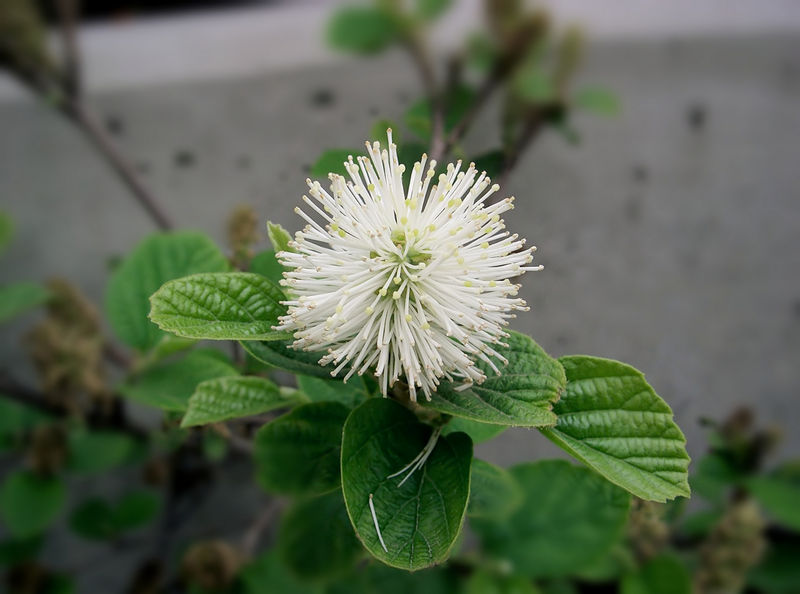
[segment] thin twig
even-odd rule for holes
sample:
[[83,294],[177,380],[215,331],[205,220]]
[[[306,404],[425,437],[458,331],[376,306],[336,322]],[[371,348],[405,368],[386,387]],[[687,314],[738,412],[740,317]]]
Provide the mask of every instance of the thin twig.
[[282,500],[275,498],[271,498],[266,504],[247,530],[244,534],[241,541],[241,551],[248,557],[252,557],[255,553],[263,532],[267,529],[283,506]]
[[133,166],[110,139],[94,116],[88,111],[80,101],[68,99],[61,104],[63,113],[82,131],[130,190],[135,198],[160,228],[165,231],[174,227],[171,220],[161,207],[154,195],[146,188],[139,178]]
[[83,94],[82,65],[77,36],[77,24],[79,9],[79,0],[57,0],[56,5],[60,17],[64,56],[63,67],[63,75],[65,90],[67,95],[81,101]]

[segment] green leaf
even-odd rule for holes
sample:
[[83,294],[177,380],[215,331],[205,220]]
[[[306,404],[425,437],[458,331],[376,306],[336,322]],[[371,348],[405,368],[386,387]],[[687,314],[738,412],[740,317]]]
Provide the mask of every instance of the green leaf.
[[519,485],[512,475],[505,469],[478,459],[473,459],[471,473],[471,489],[469,503],[467,512],[470,517],[505,518],[515,511],[522,502],[523,494]]
[[182,412],[187,409],[189,399],[199,383],[216,378],[239,375],[237,370],[227,362],[203,351],[193,351],[177,361],[162,362],[147,369],[138,376],[120,386],[120,391],[127,397],[147,405],[162,409]]
[[398,36],[399,30],[392,16],[379,7],[367,6],[349,6],[338,10],[333,16],[328,26],[327,33],[328,42],[336,49],[362,54],[370,54],[378,52],[393,42]]
[[427,146],[419,143],[405,143],[398,146],[397,152],[398,156],[398,162],[405,165],[406,169],[406,172],[411,172],[415,163],[419,161],[423,153],[427,151]]
[[206,431],[203,435],[202,447],[205,457],[208,461],[213,463],[218,462],[224,459],[228,452],[228,443],[227,439],[215,431]]
[[[445,98],[446,108],[444,123],[445,131],[449,132],[459,123],[475,101],[475,93],[469,86],[461,85],[451,91]],[[405,114],[406,124],[410,130],[426,141],[431,140],[432,126],[432,113],[429,99],[422,99],[411,106]]]
[[118,432],[99,430],[88,430],[81,428],[70,432],[69,437],[69,448],[68,469],[74,472],[85,473],[103,473],[130,461],[139,450],[139,445],[131,436]]
[[0,566],[14,566],[33,559],[38,555],[42,547],[44,539],[40,534],[35,536],[17,539],[8,539],[0,542]]
[[492,573],[485,569],[479,568],[465,581],[464,594],[537,594],[541,591],[533,585],[530,580],[520,576],[515,576],[499,575]]
[[72,513],[69,521],[71,529],[77,534],[85,538],[95,540],[103,540],[112,538],[115,534],[116,528],[114,524],[113,509],[109,503],[100,498],[90,498],[81,503]]
[[49,299],[50,293],[43,286],[33,283],[25,282],[22,282],[0,287],[0,323],[7,321],[19,315],[44,303]]
[[549,73],[541,69],[541,67],[531,65],[520,70],[514,79],[514,89],[518,97],[530,103],[545,103],[554,100],[556,96],[556,91]]
[[346,170],[344,164],[351,155],[355,161],[356,157],[363,154],[364,150],[340,149],[330,149],[325,151],[311,167],[311,175],[315,177],[327,179],[329,173],[339,174],[349,179],[349,175]]
[[14,234],[14,223],[10,216],[4,211],[0,211],[0,254],[4,253],[13,238]]
[[447,435],[451,433],[462,432],[466,433],[472,440],[474,444],[482,443],[491,439],[504,432],[509,427],[501,425],[479,422],[457,417],[453,417],[443,428],[443,434]]
[[755,476],[746,480],[746,486],[754,497],[765,510],[780,523],[793,530],[800,531],[800,507],[798,503],[800,499],[800,478],[792,467],[792,472],[785,472],[783,468],[791,468],[792,463],[767,475]]
[[51,418],[49,416],[29,406],[17,402],[0,393],[0,436],[17,435]]
[[138,528],[150,522],[160,510],[160,499],[155,494],[145,491],[137,491],[125,495],[115,507],[102,498],[90,498],[81,503],[73,512],[70,518],[70,526],[78,534],[88,539],[97,540],[104,540],[114,538],[126,531]]
[[559,359],[567,374],[567,390],[553,408],[559,420],[553,429],[542,429],[542,433],[565,450],[597,471],[611,481],[643,499],[663,502],[678,496],[689,496],[688,473],[689,458],[685,448],[685,437],[674,422],[671,409],[654,391],[640,372],[628,365],[612,360],[583,356],[572,356]]
[[723,517],[723,510],[714,508],[716,509],[701,510],[686,517],[681,524],[680,528],[681,534],[691,539],[700,539],[707,536]]
[[342,428],[349,411],[345,406],[334,402],[318,402],[299,406],[287,414],[272,421],[260,429],[256,435],[254,458],[257,468],[257,477],[261,485],[268,491],[282,494],[299,495],[322,494],[336,489],[340,484],[339,456],[342,437]]
[[459,390],[461,383],[442,383],[430,402],[422,403],[427,407],[455,416],[482,422],[511,426],[542,426],[555,424],[556,418],[552,411],[553,403],[558,400],[566,385],[564,371],[559,362],[552,358],[528,336],[512,331],[506,341],[508,347],[496,346],[498,353],[508,359],[508,365],[496,362],[501,374],[496,374],[487,363],[479,360],[476,364],[488,377],[481,385],[476,384],[465,390]]
[[153,348],[165,334],[147,319],[150,308],[149,297],[166,282],[192,274],[208,272],[222,272],[229,269],[228,261],[212,241],[203,234],[195,232],[157,233],[143,240],[112,274],[106,290],[106,311],[113,330],[124,343],[142,351]]
[[694,466],[694,471],[689,481],[692,492],[718,505],[722,505],[726,499],[729,490],[741,480],[741,475],[726,458],[716,453],[710,453],[701,458]]
[[277,549],[273,548],[261,555],[241,570],[239,578],[243,594],[324,594],[320,585],[300,582],[286,570],[284,564],[280,561]]
[[628,515],[630,496],[623,490],[586,468],[574,466],[565,461],[549,460],[521,465],[509,469],[511,474],[521,486],[524,496],[522,505],[503,522],[477,518],[471,519],[471,526],[481,538],[484,549],[496,558],[510,562],[514,572],[537,578],[552,578],[570,575],[600,558],[613,548],[622,535]]
[[62,482],[54,477],[40,477],[28,471],[16,471],[7,475],[0,490],[0,515],[9,534],[16,538],[26,538],[42,533],[59,515],[65,500],[66,490]]
[[346,384],[342,380],[328,379],[299,375],[297,379],[298,387],[310,400],[315,402],[332,401],[341,403],[351,409],[370,395],[369,391],[362,377],[354,375]]
[[435,567],[410,573],[410,572],[394,568],[378,563],[371,563],[361,567],[345,579],[340,579],[327,590],[328,594],[453,594],[460,591],[459,582],[454,572],[445,567]]
[[[352,412],[345,423],[342,442],[342,486],[349,517],[360,540],[371,554],[388,565],[412,571],[442,562],[447,558],[461,530],[469,494],[472,445],[467,435],[460,433],[440,437],[426,462],[406,480],[405,475],[390,477],[415,459],[429,442],[433,428],[419,422],[413,413],[390,399],[376,398],[366,401]],[[386,549],[381,544],[370,509],[371,497],[377,520]]]
[[283,369],[292,373],[330,379],[333,366],[322,366],[317,362],[324,356],[324,352],[313,352],[294,349],[290,348],[291,341],[274,341],[268,342],[249,341],[241,343],[243,348],[253,357],[265,364]]
[[[401,140],[402,138],[400,128],[397,123],[387,119],[380,119],[375,122],[371,128],[369,137],[370,141],[378,141],[385,145],[387,138],[387,130],[391,129],[393,134],[393,142],[398,145],[398,153],[400,146],[402,146]],[[401,159],[400,163],[404,163]]]
[[756,589],[754,591],[772,594],[795,594],[800,591],[800,565],[797,561],[800,557],[800,535],[794,533],[772,536],[764,560],[748,575],[748,584]]
[[363,550],[353,531],[348,518],[341,491],[337,490],[331,493],[298,502],[288,509],[284,515],[278,532],[277,545],[283,560],[295,576],[302,580],[315,581],[329,580],[346,573],[353,567]]
[[292,239],[291,235],[284,227],[279,224],[268,221],[267,226],[268,237],[273,248],[273,252],[276,253],[283,251],[293,251],[288,244]]
[[250,272],[262,275],[277,285],[283,277],[285,269],[276,258],[276,252],[273,250],[266,250],[256,255],[250,262]]
[[229,419],[250,416],[281,408],[286,408],[302,402],[296,392],[290,397],[285,397],[274,383],[267,379],[254,376],[231,376],[209,380],[198,384],[188,403],[187,411],[181,423],[181,428],[223,421]]
[[438,17],[450,7],[452,3],[452,0],[416,0],[417,13],[425,20],[432,20]]
[[186,338],[220,340],[268,340],[284,339],[290,336],[286,333],[273,330],[273,326],[278,324],[278,317],[287,311],[279,302],[285,297],[279,287],[262,275],[243,272],[197,274],[166,283],[151,298],[150,319],[158,325],[161,329]]
[[582,89],[575,94],[572,102],[575,107],[582,109],[601,115],[617,115],[621,110],[621,104],[618,96],[611,91],[607,89],[596,87]]
[[620,583],[620,594],[691,594],[692,590],[691,578],[687,569],[679,559],[669,554],[663,554],[650,560],[636,572],[625,575]]
[[159,512],[161,508],[161,498],[156,494],[149,491],[135,491],[125,495],[118,503],[115,510],[115,521],[118,531],[122,532],[138,528],[147,524],[152,521]]

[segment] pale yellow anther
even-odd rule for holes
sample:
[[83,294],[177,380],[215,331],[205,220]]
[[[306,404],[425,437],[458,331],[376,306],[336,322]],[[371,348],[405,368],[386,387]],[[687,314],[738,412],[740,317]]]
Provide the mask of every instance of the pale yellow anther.
[[468,287],[472,287],[472,282],[468,280],[464,282],[464,286],[470,288]]
[[497,284],[496,281],[492,280],[490,281],[489,282],[489,287],[496,287]]
[[480,245],[481,248],[484,249],[488,249],[489,245],[488,242],[482,242]]
[[424,322],[421,326],[422,329],[424,330],[428,330],[430,329],[430,325],[428,322]]
[[382,296],[382,297],[387,295],[387,289],[385,288],[381,288],[379,291],[379,295]]
[[371,306],[367,306],[365,309],[365,313],[369,315],[373,314],[374,312],[374,308]]
[[408,218],[404,216],[400,218],[400,223],[404,225],[408,223]]
[[394,291],[392,297],[394,300],[398,300],[400,298],[401,294],[401,292],[399,291]]
[[412,318],[411,314],[406,314],[405,316],[405,320],[408,322],[409,322],[413,319]]
[[393,280],[393,281],[395,285],[399,285],[402,281],[400,277],[395,277]]

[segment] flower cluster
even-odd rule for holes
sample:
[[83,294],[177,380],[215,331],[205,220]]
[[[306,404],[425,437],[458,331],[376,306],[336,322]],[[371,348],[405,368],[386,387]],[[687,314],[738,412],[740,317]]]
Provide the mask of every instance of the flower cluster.
[[331,173],[330,193],[317,182],[308,181],[310,196],[302,196],[310,211],[295,210],[308,224],[278,257],[289,270],[281,283],[289,289],[288,310],[277,329],[294,332],[294,348],[327,353],[319,361],[321,365],[335,364],[334,376],[346,369],[345,379],[374,369],[383,395],[399,380],[406,382],[413,401],[419,388],[429,399],[442,378],[463,381],[465,387],[486,377],[474,362],[480,358],[498,373],[493,357],[505,363],[494,347],[502,342],[505,327],[515,311],[527,309],[524,301],[516,296],[519,288],[509,280],[527,271],[542,268],[531,266],[533,247],[523,249],[525,240],[507,232],[500,215],[513,207],[513,197],[489,205],[486,200],[500,189],[484,172],[478,173],[473,163],[463,171],[461,161],[448,165],[445,172],[435,178],[435,160],[428,163],[426,154],[413,167],[407,189],[403,183],[404,165],[399,162],[389,129],[387,151],[378,142],[366,144],[368,157],[349,158],[345,166],[350,179]]

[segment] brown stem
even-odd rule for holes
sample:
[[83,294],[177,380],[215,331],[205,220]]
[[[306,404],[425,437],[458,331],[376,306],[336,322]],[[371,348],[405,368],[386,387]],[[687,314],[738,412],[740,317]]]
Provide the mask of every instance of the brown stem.
[[92,144],[105,159],[132,193],[134,197],[162,230],[168,230],[173,228],[173,224],[169,216],[165,213],[156,199],[140,180],[133,166],[110,139],[94,116],[88,111],[80,101],[76,101],[70,98],[61,103],[62,111],[86,136]]
[[[530,112],[516,141],[506,155],[501,173],[498,182],[501,187],[505,187],[509,176],[518,163],[520,158],[531,143],[538,135],[542,128],[545,121],[541,109],[535,108]],[[498,199],[501,195],[497,194],[488,199],[486,203],[492,203]]]
[[282,501],[276,498],[271,498],[253,521],[252,524],[244,534],[242,538],[240,547],[243,553],[248,557],[252,557],[255,553],[262,535],[272,522],[282,507]]
[[82,98],[83,92],[82,67],[77,38],[77,24],[80,0],[57,0],[56,5],[60,20],[64,55],[63,70],[63,77],[65,89],[68,96],[78,99]]

